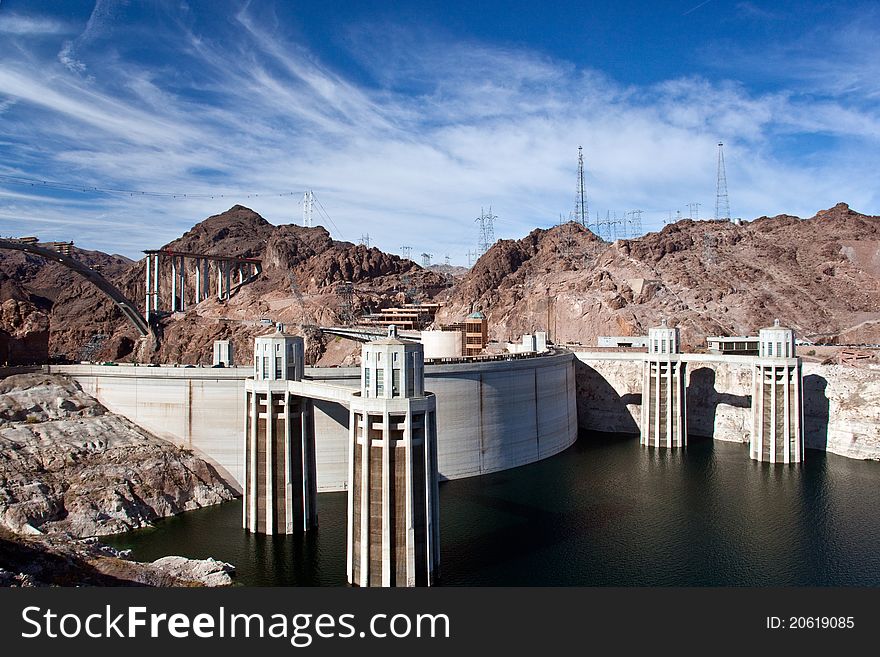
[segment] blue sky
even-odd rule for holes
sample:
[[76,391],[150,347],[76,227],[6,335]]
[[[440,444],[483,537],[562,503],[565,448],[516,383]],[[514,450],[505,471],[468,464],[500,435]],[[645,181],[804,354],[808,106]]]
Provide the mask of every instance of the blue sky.
[[[716,143],[724,141],[732,215],[748,218],[785,212],[807,217],[842,200],[865,213],[880,214],[880,6],[874,3],[696,0],[653,2],[318,2],[74,1],[0,0],[0,234],[75,240],[79,245],[132,256],[170,241],[196,222],[237,202],[250,206],[274,223],[302,222],[301,191],[312,188],[329,216],[334,237],[355,241],[368,232],[374,245],[394,253],[404,244],[463,265],[478,239],[474,218],[490,204],[498,218],[495,236],[516,238],[569,216],[575,201],[577,146],[584,145],[590,211],[603,214],[642,208],[644,230],[658,230],[668,216],[699,202],[701,218],[714,215]],[[88,188],[158,192],[154,194],[109,193]],[[20,184],[26,180],[51,180],[52,186]]]

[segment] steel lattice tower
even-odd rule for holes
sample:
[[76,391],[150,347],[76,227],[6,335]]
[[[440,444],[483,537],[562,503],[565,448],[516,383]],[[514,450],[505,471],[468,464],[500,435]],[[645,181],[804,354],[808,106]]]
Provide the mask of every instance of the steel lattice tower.
[[578,180],[576,197],[575,216],[575,220],[579,222],[582,226],[587,227],[589,216],[588,204],[585,192],[585,181],[583,151],[582,146],[578,146]]
[[304,193],[302,202],[303,210],[303,227],[312,227],[312,220],[315,200],[313,190],[309,190]]
[[717,169],[716,196],[715,215],[716,220],[721,219],[730,220],[730,211],[725,166],[723,152],[723,143],[719,141],[718,146]]
[[498,217],[492,214],[491,205],[487,214],[481,207],[481,215],[475,221],[479,223],[480,227],[480,231],[478,248],[478,252],[480,256],[487,252],[494,243],[494,221]]

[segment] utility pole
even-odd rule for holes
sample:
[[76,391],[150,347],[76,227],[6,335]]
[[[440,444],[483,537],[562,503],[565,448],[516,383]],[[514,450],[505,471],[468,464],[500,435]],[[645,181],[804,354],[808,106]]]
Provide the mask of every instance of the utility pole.
[[730,210],[726,174],[723,151],[723,142],[718,142],[716,192],[715,216],[716,220],[724,219],[730,221]]

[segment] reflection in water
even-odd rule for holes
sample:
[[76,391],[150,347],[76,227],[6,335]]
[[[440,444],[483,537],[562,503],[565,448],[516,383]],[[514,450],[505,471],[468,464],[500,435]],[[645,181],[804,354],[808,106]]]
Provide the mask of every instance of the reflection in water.
[[[774,466],[749,460],[747,445],[693,439],[684,450],[644,449],[634,437],[585,433],[572,449],[542,462],[505,472],[441,484],[441,582],[453,585],[880,585],[880,515],[880,465],[810,451],[801,466]],[[193,512],[160,522],[155,529],[137,531],[112,540],[117,547],[132,547],[136,559],[147,560],[173,553],[202,558],[212,556],[235,564],[240,585],[345,585],[345,493],[319,495],[320,528],[306,536],[264,537],[242,531],[240,501]]]

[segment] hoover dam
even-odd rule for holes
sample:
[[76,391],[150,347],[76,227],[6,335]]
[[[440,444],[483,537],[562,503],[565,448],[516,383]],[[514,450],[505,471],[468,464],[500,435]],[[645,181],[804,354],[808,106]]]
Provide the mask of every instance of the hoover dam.
[[[531,463],[561,452],[573,444],[578,433],[574,357],[570,352],[509,360],[431,365],[425,366],[425,388],[437,396],[438,468],[441,479],[453,479],[490,473]],[[197,368],[79,365],[50,366],[50,372],[68,375],[109,408],[160,437],[195,450],[241,486],[244,469],[242,439],[245,420],[244,381],[254,373],[251,368]],[[339,404],[315,400],[315,428],[318,491],[345,491],[348,448],[349,412]],[[305,368],[306,378],[354,388],[360,385],[360,368]]]
[[[456,479],[500,471],[538,461],[567,449],[577,438],[578,430],[639,434],[643,354],[560,350],[551,354],[508,360],[425,365],[425,387],[437,396],[438,466],[441,479]],[[68,375],[109,408],[160,437],[191,448],[211,462],[240,487],[243,474],[242,436],[245,419],[244,386],[252,368],[152,367],[125,365],[52,365],[50,372]],[[880,377],[870,371],[831,365],[804,364],[804,430],[806,446],[858,459],[880,459]],[[748,443],[750,431],[751,358],[705,354],[681,354],[688,363],[687,388],[688,430],[691,434],[729,442]],[[322,492],[346,490],[348,412],[339,403],[315,401],[315,423],[318,490]],[[305,368],[305,378],[356,388],[360,381],[360,368]]]

